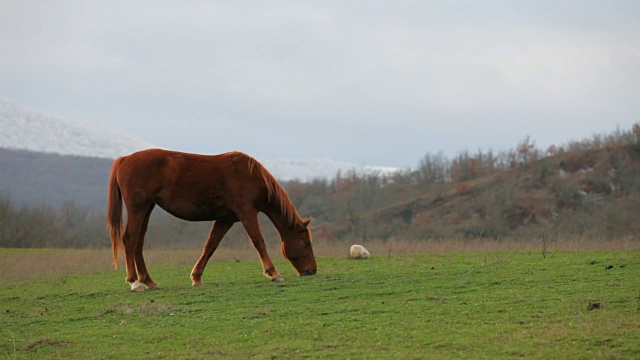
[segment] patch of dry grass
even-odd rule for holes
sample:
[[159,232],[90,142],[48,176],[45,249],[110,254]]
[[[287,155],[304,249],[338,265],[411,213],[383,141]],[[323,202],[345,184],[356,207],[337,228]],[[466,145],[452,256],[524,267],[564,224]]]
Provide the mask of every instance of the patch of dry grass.
[[[0,283],[14,282],[46,277],[51,278],[114,271],[111,249],[95,250],[57,249],[0,249]],[[144,252],[146,263],[150,266],[168,263],[178,265],[195,264],[200,254],[200,250],[190,249],[192,250],[148,250]],[[257,259],[256,251],[247,247],[246,249],[235,249],[219,248],[211,261],[224,261],[249,259],[251,255]],[[124,270],[124,254],[120,252],[118,272]]]
[[[373,256],[409,253],[447,253],[470,252],[493,252],[518,250],[546,252],[548,254],[554,251],[568,250],[572,251],[583,250],[620,250],[627,251],[640,250],[640,242],[637,237],[629,236],[617,240],[585,239],[581,237],[567,238],[557,241],[548,241],[544,245],[541,238],[534,241],[482,239],[466,240],[429,240],[415,241],[398,238],[392,238],[388,240],[362,239],[347,243],[338,241],[316,240],[313,247],[317,257],[348,257],[350,245],[357,244],[365,246]],[[7,283],[45,277],[51,278],[113,271],[111,249],[93,250],[61,249],[0,249],[0,283]],[[165,250],[145,250],[145,259],[148,266],[163,264],[188,265],[195,264],[201,253],[201,249]],[[258,254],[248,241],[244,246],[235,244],[234,248],[222,246],[217,249],[211,261],[258,260]],[[268,243],[268,251],[273,259],[282,259],[279,241]],[[121,251],[119,259],[119,272],[124,270],[124,256]]]
[[422,253],[448,253],[471,252],[524,251],[532,251],[536,250],[550,252],[557,251],[598,250],[612,250],[627,251],[640,250],[640,238],[633,236],[627,236],[623,238],[614,240],[596,239],[587,239],[578,236],[559,240],[547,240],[543,243],[542,238],[532,241],[520,239],[504,239],[500,240],[483,238],[468,240],[455,239],[449,240],[410,240],[399,238],[392,238],[388,240],[368,239],[355,240],[351,243],[324,241],[316,241],[313,246],[317,256],[343,256],[348,257],[349,247],[354,244],[359,244],[365,246],[373,256],[383,254]]
[[19,281],[43,277],[59,277],[83,273],[93,273],[103,271],[112,267],[110,258],[108,254],[107,250],[77,250],[55,249],[0,249],[0,282],[8,282]]

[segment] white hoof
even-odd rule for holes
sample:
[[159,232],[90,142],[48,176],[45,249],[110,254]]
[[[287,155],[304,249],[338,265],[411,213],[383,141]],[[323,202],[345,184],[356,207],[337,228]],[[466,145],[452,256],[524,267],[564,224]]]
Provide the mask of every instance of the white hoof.
[[285,280],[282,276],[278,276],[278,277],[272,279],[272,283],[273,282],[281,283],[286,281]]
[[131,286],[131,291],[136,292],[144,291],[144,285],[138,281],[137,280],[130,284]]

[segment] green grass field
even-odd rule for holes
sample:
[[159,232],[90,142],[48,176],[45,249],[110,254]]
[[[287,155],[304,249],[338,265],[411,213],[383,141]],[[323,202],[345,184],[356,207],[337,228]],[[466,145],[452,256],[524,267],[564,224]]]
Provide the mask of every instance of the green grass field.
[[[258,260],[211,262],[204,275],[205,286],[191,288],[189,276],[192,265],[149,262],[150,272],[161,288],[132,294],[124,280],[124,269],[87,271],[84,267],[77,274],[68,268],[63,275],[53,271],[28,280],[11,280],[5,273],[0,284],[0,358],[76,358],[81,359],[142,358],[162,359],[227,358],[285,359],[289,358],[386,359],[453,358],[478,359],[482,358],[627,359],[640,358],[640,251],[589,251],[553,252],[544,258],[539,251],[476,253],[378,255],[369,260],[351,260],[335,257],[318,257],[319,273],[311,277],[297,277],[288,262],[277,260],[276,265],[287,281],[283,284],[270,283],[262,274]],[[31,254],[41,257],[43,250],[23,251],[0,249],[0,270],[7,272],[12,258],[20,255],[27,262]]]

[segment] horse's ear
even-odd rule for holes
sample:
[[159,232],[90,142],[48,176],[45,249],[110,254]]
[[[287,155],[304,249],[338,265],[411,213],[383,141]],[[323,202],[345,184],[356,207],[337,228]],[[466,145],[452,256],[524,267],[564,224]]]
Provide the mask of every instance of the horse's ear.
[[305,229],[308,228],[308,227],[310,223],[313,219],[314,218],[310,217],[303,220],[303,226]]

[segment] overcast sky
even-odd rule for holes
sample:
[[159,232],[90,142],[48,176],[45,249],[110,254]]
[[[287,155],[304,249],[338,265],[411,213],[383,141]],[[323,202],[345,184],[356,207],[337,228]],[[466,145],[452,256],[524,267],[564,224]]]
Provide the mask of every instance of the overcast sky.
[[462,150],[509,150],[529,134],[540,148],[628,128],[640,119],[640,1],[398,1],[48,1],[0,1],[0,96],[10,98],[32,109],[72,119],[110,126],[161,147],[208,154],[240,149],[260,159],[295,158],[329,158],[361,164],[414,167],[425,154],[442,151],[451,156]]

